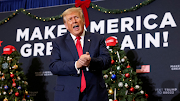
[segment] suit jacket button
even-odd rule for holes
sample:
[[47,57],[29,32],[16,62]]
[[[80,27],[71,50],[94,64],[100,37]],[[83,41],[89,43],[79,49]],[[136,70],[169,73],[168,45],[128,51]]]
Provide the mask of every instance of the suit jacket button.
[[76,87],[79,89],[81,87]]

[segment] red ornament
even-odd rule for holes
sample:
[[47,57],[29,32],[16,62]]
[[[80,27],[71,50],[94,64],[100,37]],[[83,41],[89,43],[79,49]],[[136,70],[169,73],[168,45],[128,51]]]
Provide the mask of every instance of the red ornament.
[[10,74],[10,77],[13,78],[14,76],[14,74]]
[[128,78],[131,76],[129,75],[131,74],[127,73],[124,75]]
[[129,65],[125,68],[131,68],[131,66]]
[[134,92],[135,90],[132,86],[130,89],[131,92]]
[[113,101],[117,101],[119,100],[115,100]]
[[150,96],[147,94],[145,94],[146,98],[148,98]]
[[12,86],[15,87],[16,85],[15,80],[14,82],[14,78],[11,80],[13,81]]
[[16,92],[15,95],[17,98],[19,96],[19,92]]
[[12,84],[13,87],[16,87],[16,83],[14,81]]
[[114,64],[116,62],[113,60],[111,60],[111,64]]

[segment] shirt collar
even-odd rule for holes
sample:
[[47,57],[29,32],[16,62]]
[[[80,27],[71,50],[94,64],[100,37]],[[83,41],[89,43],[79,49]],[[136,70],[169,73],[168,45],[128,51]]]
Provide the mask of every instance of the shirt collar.
[[[83,32],[81,36],[80,35],[81,39],[84,38],[85,34],[85,30],[83,30]],[[76,36],[74,36],[71,32],[70,34],[74,41],[75,39],[76,41]]]

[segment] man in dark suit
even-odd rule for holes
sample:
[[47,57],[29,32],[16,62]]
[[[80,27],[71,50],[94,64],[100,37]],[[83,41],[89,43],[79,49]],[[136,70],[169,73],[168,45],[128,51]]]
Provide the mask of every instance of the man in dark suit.
[[[68,9],[63,12],[63,20],[66,27],[66,28],[70,33],[64,35],[57,38],[53,40],[53,47],[52,54],[50,58],[50,63],[49,67],[51,71],[53,74],[58,76],[57,79],[57,84],[55,88],[55,96],[54,101],[108,101],[108,96],[107,91],[103,77],[102,72],[102,70],[107,69],[111,64],[111,58],[107,49],[106,49],[104,37],[102,35],[98,34],[93,34],[84,30],[84,28],[85,22],[83,13],[81,8],[77,8],[73,7]],[[79,50],[79,43],[82,53]],[[81,82],[84,81],[83,83]]]

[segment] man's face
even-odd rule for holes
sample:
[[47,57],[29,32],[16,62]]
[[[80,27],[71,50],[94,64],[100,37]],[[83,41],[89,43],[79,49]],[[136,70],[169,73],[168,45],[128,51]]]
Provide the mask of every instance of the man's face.
[[73,12],[71,13],[66,15],[65,18],[65,26],[67,30],[71,33],[76,36],[79,36],[83,33],[84,27],[85,22],[84,21],[80,16],[81,15],[77,12]]

